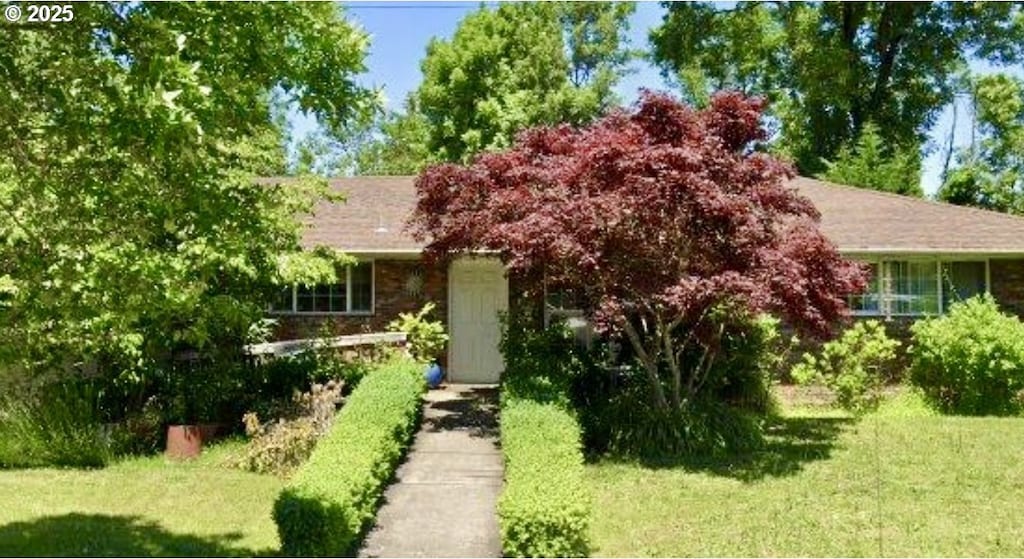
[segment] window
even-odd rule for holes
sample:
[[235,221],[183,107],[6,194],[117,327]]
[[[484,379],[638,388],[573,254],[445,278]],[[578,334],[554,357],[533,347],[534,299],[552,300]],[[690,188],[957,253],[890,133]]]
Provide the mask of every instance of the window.
[[870,271],[870,277],[868,286],[865,292],[861,295],[850,296],[849,305],[854,314],[879,314],[881,310],[881,301],[879,285],[880,279],[880,263],[869,263]]
[[908,316],[938,314],[944,312],[952,303],[987,291],[987,261],[890,260],[870,263],[871,278],[868,287],[862,295],[850,297],[849,302],[851,310],[858,315]]
[[947,309],[951,304],[971,297],[986,291],[986,266],[984,261],[966,261],[964,262],[948,262],[942,264],[942,281],[943,309]]
[[937,262],[911,262],[887,262],[887,280],[889,284],[883,291],[883,300],[889,304],[889,313],[899,315],[939,314]]
[[373,309],[373,262],[355,264],[339,272],[339,283],[331,285],[295,286],[283,289],[271,308],[272,312],[289,313],[327,313],[370,314]]

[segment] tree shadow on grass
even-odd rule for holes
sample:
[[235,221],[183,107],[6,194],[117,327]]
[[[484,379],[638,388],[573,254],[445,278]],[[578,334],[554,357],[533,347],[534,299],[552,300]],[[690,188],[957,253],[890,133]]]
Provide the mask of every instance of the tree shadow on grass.
[[828,459],[835,447],[837,438],[854,420],[847,418],[770,418],[766,428],[764,445],[754,450],[740,453],[717,456],[695,456],[641,459],[639,464],[651,469],[674,468],[683,468],[689,471],[702,472],[736,479],[745,482],[752,482],[771,477],[785,477],[799,473],[807,463]]
[[135,516],[120,516],[71,513],[65,515],[45,517],[30,521],[9,523],[0,527],[0,557],[20,556],[99,557],[191,556],[207,557],[230,556],[269,556],[278,554],[276,550],[269,549],[261,550],[230,547],[230,543],[241,538],[240,534],[234,533],[207,537],[169,532],[154,522]]

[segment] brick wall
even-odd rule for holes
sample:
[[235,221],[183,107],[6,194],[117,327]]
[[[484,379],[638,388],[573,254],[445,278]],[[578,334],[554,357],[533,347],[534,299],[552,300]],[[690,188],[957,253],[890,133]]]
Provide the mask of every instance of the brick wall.
[[[275,315],[279,322],[274,336],[277,340],[308,338],[320,335],[325,325],[330,335],[342,335],[385,331],[388,323],[397,317],[399,313],[417,311],[428,302],[434,302],[436,306],[433,315],[433,319],[439,319],[447,324],[447,305],[448,299],[446,270],[439,266],[427,267],[418,260],[385,260],[379,259],[374,261],[374,285],[375,297],[373,314],[364,316],[320,315]],[[419,294],[410,293],[407,289],[409,278],[417,273],[423,281]]]
[[990,264],[990,291],[1003,309],[1024,318],[1024,259],[991,259]]

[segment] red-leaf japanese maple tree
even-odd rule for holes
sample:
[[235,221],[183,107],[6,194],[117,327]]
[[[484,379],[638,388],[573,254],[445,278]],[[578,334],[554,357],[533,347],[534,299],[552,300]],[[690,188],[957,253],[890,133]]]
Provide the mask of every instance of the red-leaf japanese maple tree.
[[[627,339],[649,380],[653,405],[676,411],[699,389],[720,348],[724,322],[769,311],[804,333],[825,334],[846,312],[845,297],[864,288],[865,274],[861,266],[843,259],[817,227],[819,215],[813,205],[786,184],[793,174],[791,165],[753,148],[767,137],[761,122],[763,102],[734,93],[717,93],[707,108],[695,111],[666,95],[644,92],[635,107],[613,113],[585,128],[541,127],[523,132],[510,150],[482,155],[469,165],[441,164],[426,169],[416,181],[420,200],[409,227],[419,238],[429,240],[428,255],[445,257],[476,250],[496,251],[512,271],[543,278],[552,289],[572,289],[590,303],[587,312],[599,328]],[[698,347],[700,359],[682,359]]]

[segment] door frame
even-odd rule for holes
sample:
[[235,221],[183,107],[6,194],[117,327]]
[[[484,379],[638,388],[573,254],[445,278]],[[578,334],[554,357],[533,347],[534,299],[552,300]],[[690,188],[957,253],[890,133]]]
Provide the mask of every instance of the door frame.
[[[447,278],[448,288],[448,321],[451,338],[449,342],[447,351],[448,377],[450,382],[461,382],[458,378],[458,371],[452,366],[456,363],[453,358],[456,343],[455,318],[456,299],[457,295],[454,283],[454,279],[460,269],[471,268],[496,267],[501,269],[499,289],[499,311],[507,311],[509,306],[509,283],[507,274],[504,266],[498,258],[471,256],[457,258],[450,263],[448,270]],[[494,341],[496,348],[500,342],[500,329],[497,337]],[[499,369],[499,378],[504,369],[503,357],[500,371]]]

